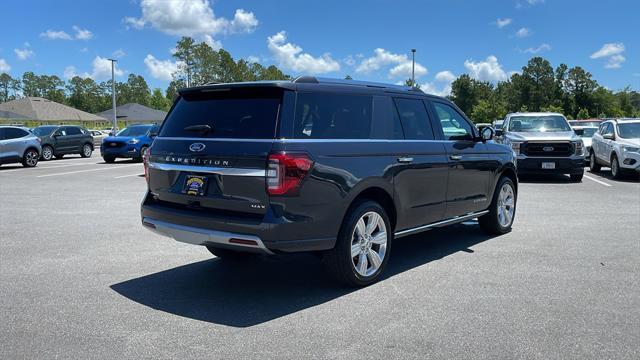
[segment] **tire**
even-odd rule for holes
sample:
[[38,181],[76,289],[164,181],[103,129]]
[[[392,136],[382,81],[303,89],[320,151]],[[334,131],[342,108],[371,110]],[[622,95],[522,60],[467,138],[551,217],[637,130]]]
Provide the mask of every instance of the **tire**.
[[335,246],[324,254],[324,261],[328,271],[341,282],[353,286],[361,287],[369,285],[379,280],[389,260],[393,233],[389,219],[384,209],[376,202],[368,200],[359,203],[352,207],[345,217],[341,226]]
[[622,169],[620,169],[619,162],[617,156],[618,155],[613,154],[611,158],[611,173],[613,178],[617,180],[622,178],[623,174],[622,173]]
[[206,246],[210,253],[221,259],[225,261],[230,261],[237,262],[254,259],[258,256],[253,253],[248,253],[231,250],[229,249]]
[[54,155],[54,150],[51,146],[47,145],[46,145],[42,147],[41,159],[44,161],[48,161],[52,159]]
[[34,167],[37,165],[39,157],[37,150],[33,149],[27,149],[23,155],[22,162],[21,162],[24,167]]
[[65,154],[56,154],[55,157],[56,159],[60,159],[64,158]]
[[570,178],[571,182],[576,182],[574,183],[580,182],[582,181],[584,174],[585,173],[581,173],[577,174],[570,174]]
[[144,154],[148,147],[146,146],[142,146],[140,152],[140,156],[135,159],[135,160],[139,162],[143,162],[144,156]]
[[109,155],[105,155],[104,154],[103,159],[106,163],[114,163],[115,161],[115,156]]
[[515,217],[517,202],[517,195],[516,188],[513,182],[510,178],[504,176],[499,179],[488,213],[478,218],[479,224],[482,230],[486,233],[492,235],[500,235],[511,231],[513,222]]
[[601,171],[601,165],[598,164],[595,154],[592,150],[590,153],[589,167],[591,172],[597,172]]
[[93,150],[93,149],[92,145],[88,144],[84,144],[83,146],[80,154],[82,158],[87,158],[91,157]]

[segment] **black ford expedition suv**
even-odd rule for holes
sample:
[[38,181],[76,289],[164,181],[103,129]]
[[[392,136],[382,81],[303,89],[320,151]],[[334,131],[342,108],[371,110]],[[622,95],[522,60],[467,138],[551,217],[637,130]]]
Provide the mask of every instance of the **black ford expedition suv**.
[[316,252],[322,254],[329,269],[341,280],[354,285],[365,285],[378,280],[388,260],[394,239],[434,228],[478,218],[481,228],[494,235],[509,232],[514,218],[517,194],[517,178],[513,152],[509,147],[489,141],[494,131],[487,127],[481,135],[465,115],[450,100],[425,94],[416,88],[362,82],[300,77],[292,81],[241,83],[209,85],[182,90],[145,159],[148,191],[141,207],[142,223],[148,229],[182,242],[205,246],[218,257],[239,259],[247,252],[264,253]]

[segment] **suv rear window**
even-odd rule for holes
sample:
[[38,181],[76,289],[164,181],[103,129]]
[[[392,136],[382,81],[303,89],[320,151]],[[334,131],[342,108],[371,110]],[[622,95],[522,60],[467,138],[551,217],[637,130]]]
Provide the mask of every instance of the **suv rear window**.
[[[282,90],[276,89],[223,89],[207,90],[183,93],[168,115],[161,129],[159,136],[166,137],[234,138],[251,139],[271,139],[275,137],[278,112],[282,97]],[[211,130],[207,132],[202,130],[203,126],[209,126]],[[192,130],[186,129],[192,126]]]
[[297,98],[294,128],[294,138],[303,139],[370,139],[372,112],[372,96],[344,94],[322,93],[299,93]]

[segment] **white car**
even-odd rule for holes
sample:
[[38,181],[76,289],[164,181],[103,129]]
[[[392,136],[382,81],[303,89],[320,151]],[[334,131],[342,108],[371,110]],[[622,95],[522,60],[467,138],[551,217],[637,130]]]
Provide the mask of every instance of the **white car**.
[[640,173],[640,119],[619,119],[617,120],[609,120],[602,123],[592,139],[592,145],[589,158],[590,168],[592,172],[599,171],[602,166],[610,166],[613,178],[620,178],[625,171],[634,170]]
[[592,144],[592,138],[594,134],[598,131],[598,126],[587,126],[577,125],[572,127],[577,134],[582,138],[584,145],[584,149],[583,151],[585,155],[585,160],[589,161],[590,152]]

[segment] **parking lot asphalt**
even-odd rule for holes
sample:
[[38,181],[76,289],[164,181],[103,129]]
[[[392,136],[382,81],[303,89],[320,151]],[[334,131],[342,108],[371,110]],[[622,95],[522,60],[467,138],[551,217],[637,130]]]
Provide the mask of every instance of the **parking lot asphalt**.
[[146,187],[141,164],[125,161],[105,165],[96,153],[90,160],[73,157],[41,163],[34,169],[3,165],[0,174],[0,358],[225,358],[340,358],[415,358],[640,359],[640,185],[637,180],[614,181],[607,172],[587,175],[582,183],[570,183],[568,177],[533,178],[521,183],[513,232],[496,238],[483,235],[474,221],[398,240],[394,244],[385,280],[364,289],[342,288],[328,279],[318,258],[310,255],[282,256],[236,265],[217,260],[206,249],[183,244],[153,234],[140,226],[139,205]]

